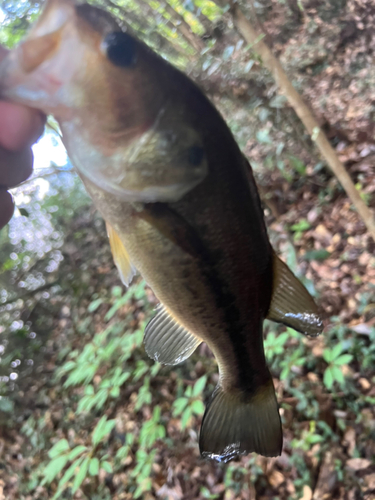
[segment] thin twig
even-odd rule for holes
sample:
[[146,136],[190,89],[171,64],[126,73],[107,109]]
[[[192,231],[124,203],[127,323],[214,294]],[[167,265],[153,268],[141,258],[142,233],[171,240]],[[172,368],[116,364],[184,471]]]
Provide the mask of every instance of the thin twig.
[[[260,36],[259,31],[255,29],[249,20],[244,15],[237,3],[231,2],[231,12],[235,25],[248,44],[252,44],[252,49],[261,57],[263,65],[270,71],[279,87],[303,123],[311,138],[318,148],[322,156],[330,167],[344,189],[353,204],[371,236],[375,240],[375,219],[372,212],[363,201],[361,193],[355,186],[344,166],[333,147],[332,147],[325,134],[320,128],[318,122],[290,81],[279,61],[273,54],[268,46]],[[221,6],[225,0],[214,0]]]
[[30,290],[27,292],[23,294],[8,300],[8,301],[1,303],[0,304],[0,308],[1,308],[7,305],[15,302],[18,300],[23,300],[23,299],[34,295],[37,293],[45,290],[60,283],[60,282],[61,281],[57,280],[56,281],[49,283],[46,284],[34,290]]

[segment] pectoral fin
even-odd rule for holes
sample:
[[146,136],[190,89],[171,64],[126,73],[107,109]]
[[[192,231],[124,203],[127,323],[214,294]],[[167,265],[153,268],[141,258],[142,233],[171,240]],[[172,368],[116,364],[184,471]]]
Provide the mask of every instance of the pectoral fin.
[[274,277],[271,304],[268,313],[267,318],[276,322],[281,323],[298,331],[307,335],[315,337],[321,333],[323,329],[323,324],[318,312],[317,306],[309,293],[303,285],[293,274],[286,264],[279,259],[274,253],[273,262],[273,273]]
[[159,305],[156,315],[148,324],[145,330],[145,334],[144,341],[147,354],[154,360],[167,365],[175,365],[187,359],[195,350],[202,341],[178,323],[168,312],[163,305]]
[[131,264],[128,253],[121,239],[118,234],[109,223],[106,223],[107,232],[109,239],[112,253],[115,264],[118,270],[122,281],[125,286],[129,286],[136,272],[135,267]]

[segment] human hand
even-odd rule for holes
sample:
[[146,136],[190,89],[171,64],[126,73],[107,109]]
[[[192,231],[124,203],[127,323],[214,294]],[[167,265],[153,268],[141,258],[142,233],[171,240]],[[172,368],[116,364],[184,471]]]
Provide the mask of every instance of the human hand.
[[[7,224],[13,214],[14,207],[11,195],[6,190],[17,185],[28,178],[32,172],[33,157],[31,149],[31,145],[38,139],[42,132],[44,127],[45,117],[38,111],[23,106],[0,100],[0,229]],[[0,46],[0,60],[4,59],[7,50]]]

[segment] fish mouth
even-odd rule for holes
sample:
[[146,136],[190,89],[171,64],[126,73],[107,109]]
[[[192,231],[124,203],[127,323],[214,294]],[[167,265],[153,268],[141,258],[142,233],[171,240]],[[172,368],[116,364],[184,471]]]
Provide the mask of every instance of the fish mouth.
[[11,100],[32,107],[40,109],[46,113],[56,113],[56,109],[64,105],[64,94],[61,90],[77,70],[79,58],[77,52],[84,50],[79,40],[77,31],[74,24],[75,6],[70,0],[49,0],[39,19],[25,40],[8,54],[0,64],[0,98]]

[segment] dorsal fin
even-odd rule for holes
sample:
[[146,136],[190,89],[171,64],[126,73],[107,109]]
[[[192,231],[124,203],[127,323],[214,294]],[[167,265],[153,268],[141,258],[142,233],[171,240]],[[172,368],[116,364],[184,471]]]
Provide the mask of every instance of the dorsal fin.
[[157,307],[157,313],[150,321],[146,327],[144,340],[146,353],[154,360],[167,365],[175,365],[187,359],[195,350],[202,341],[197,337],[182,326],[171,316],[162,304]]
[[107,233],[109,238],[110,245],[114,261],[116,266],[118,270],[122,281],[125,286],[129,286],[136,272],[135,267],[131,264],[128,253],[121,239],[118,234],[108,222],[106,222]]
[[303,285],[293,274],[286,264],[280,260],[276,254],[273,255],[273,292],[270,307],[266,318],[283,324],[309,336],[317,336],[323,331],[323,324],[318,312],[318,309],[312,297]]

